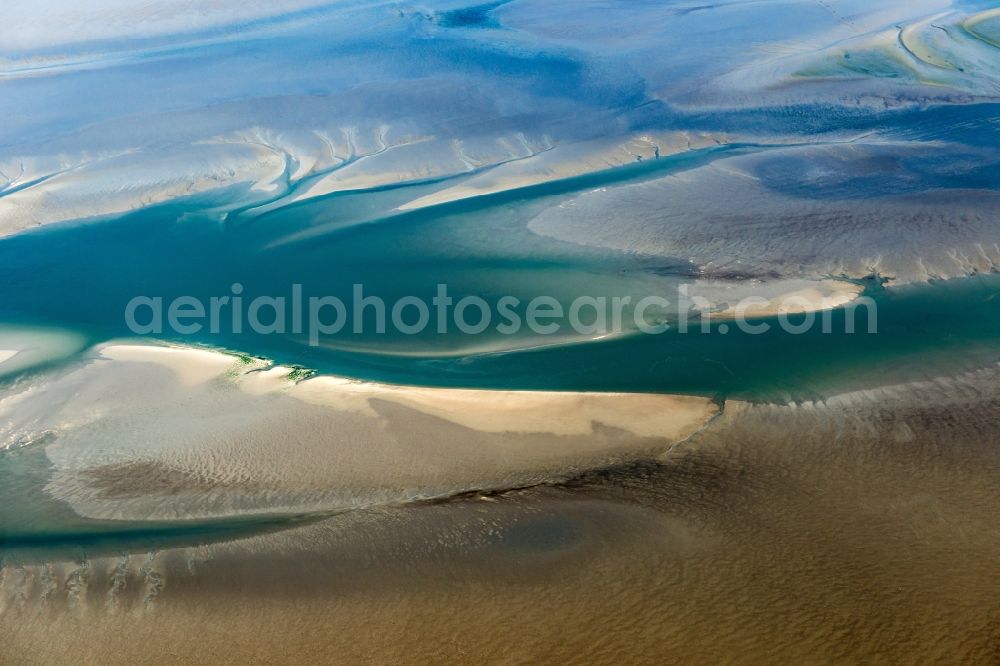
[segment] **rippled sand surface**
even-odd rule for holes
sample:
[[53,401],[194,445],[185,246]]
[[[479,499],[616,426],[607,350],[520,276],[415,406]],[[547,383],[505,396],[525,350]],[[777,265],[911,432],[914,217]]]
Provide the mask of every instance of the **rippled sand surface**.
[[158,663],[196,659],[227,663],[301,663],[308,660],[433,663],[479,660],[495,663],[585,660],[592,663],[789,663],[992,663],[1000,656],[1000,579],[994,566],[1000,551],[1000,453],[994,444],[1000,413],[996,370],[950,379],[842,396],[820,404],[763,407],[732,403],[712,427],[662,456],[580,476],[570,483],[390,508],[371,509],[228,543],[75,561],[4,563],[0,653],[15,663]]

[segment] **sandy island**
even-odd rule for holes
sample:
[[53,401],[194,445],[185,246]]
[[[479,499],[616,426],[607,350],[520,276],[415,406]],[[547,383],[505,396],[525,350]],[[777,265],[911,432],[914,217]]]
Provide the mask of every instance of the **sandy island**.
[[134,344],[107,344],[94,349],[88,362],[17,385],[0,404],[0,419],[11,419],[11,428],[28,433],[51,433],[45,451],[56,470],[46,488],[50,495],[69,504],[77,513],[91,518],[144,520],[224,516],[264,512],[301,512],[349,509],[478,490],[525,486],[561,479],[582,469],[656,454],[699,430],[719,412],[718,404],[706,397],[602,393],[561,393],[447,389],[377,384],[327,376],[302,379],[305,372],[254,359],[201,349]]

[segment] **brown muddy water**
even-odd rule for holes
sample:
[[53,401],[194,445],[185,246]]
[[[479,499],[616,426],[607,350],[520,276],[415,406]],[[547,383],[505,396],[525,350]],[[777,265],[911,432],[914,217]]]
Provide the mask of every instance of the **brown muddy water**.
[[102,558],[5,565],[3,570],[0,662],[11,664],[92,663],[524,663],[1000,663],[1000,372],[986,371],[962,377],[847,395],[816,405],[750,406],[733,403],[713,426],[659,458],[587,473],[570,482],[442,502],[358,511],[284,531],[211,545]]

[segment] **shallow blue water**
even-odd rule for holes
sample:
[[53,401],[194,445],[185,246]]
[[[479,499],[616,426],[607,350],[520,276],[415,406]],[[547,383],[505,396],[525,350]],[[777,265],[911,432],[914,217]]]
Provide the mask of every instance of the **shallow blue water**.
[[[105,222],[48,229],[0,241],[0,320],[42,322],[85,332],[94,341],[131,335],[124,318],[125,305],[135,296],[212,298],[231,294],[232,283],[242,284],[245,303],[258,295],[290,297],[293,284],[302,284],[304,297],[334,295],[350,304],[354,284],[390,303],[404,296],[416,296],[429,303],[442,282],[455,299],[478,294],[492,304],[506,294],[524,300],[551,294],[565,304],[579,296],[671,295],[670,291],[693,276],[686,261],[638,256],[584,247],[537,236],[524,227],[532,212],[568,193],[628,179],[639,180],[689,168],[728,154],[713,149],[702,153],[405,214],[380,215],[399,195],[392,190],[330,197],[259,216],[231,216],[224,220],[210,211],[215,202],[194,200],[155,207]],[[878,305],[877,334],[866,333],[867,310],[857,311],[858,333],[846,334],[846,311],[833,312],[828,334],[816,325],[806,334],[789,334],[774,324],[766,335],[747,334],[730,325],[713,325],[708,333],[671,331],[658,335],[636,333],[615,339],[587,341],[585,336],[543,336],[526,329],[515,335],[461,333],[452,326],[443,336],[431,325],[423,334],[408,336],[393,330],[377,334],[371,312],[361,335],[347,329],[310,347],[305,333],[261,334],[234,331],[229,319],[223,316],[220,331],[181,336],[167,332],[157,337],[233,349],[327,372],[383,381],[432,385],[523,389],[687,392],[764,399],[811,399],[835,391],[965,369],[993,361],[1000,350],[1000,308],[996,299],[1000,278],[986,277],[884,291],[874,279],[867,286]]]

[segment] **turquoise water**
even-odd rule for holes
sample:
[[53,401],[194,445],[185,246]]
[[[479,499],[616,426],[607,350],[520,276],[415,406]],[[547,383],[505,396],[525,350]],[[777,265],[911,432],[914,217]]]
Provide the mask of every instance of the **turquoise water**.
[[[154,207],[102,222],[52,228],[0,241],[0,321],[42,323],[81,332],[93,343],[130,335],[123,316],[127,302],[136,296],[212,298],[231,294],[232,283],[242,284],[244,303],[259,295],[289,297],[293,284],[302,284],[304,297],[335,295],[349,304],[354,283],[391,304],[402,296],[417,296],[429,304],[438,284],[445,283],[454,299],[477,294],[492,304],[506,294],[526,302],[537,295],[552,295],[566,305],[578,296],[668,296],[695,276],[688,262],[594,249],[537,236],[524,227],[534,212],[567,193],[684,170],[750,147],[711,150],[557,183],[396,215],[380,214],[414,195],[414,188],[332,196],[260,215],[218,215],[215,200],[195,200]],[[226,316],[218,333],[155,336],[186,343],[224,347],[330,373],[381,381],[439,386],[557,390],[680,392],[767,400],[814,399],[834,392],[957,371],[995,361],[1000,351],[1000,277],[985,276],[886,290],[870,279],[867,293],[877,304],[877,334],[867,333],[867,310],[830,314],[829,334],[818,324],[804,334],[788,334],[772,320],[768,334],[750,335],[729,324],[713,324],[705,334],[693,323],[689,333],[633,334],[596,341],[563,330],[552,338],[530,332],[466,334],[452,326],[442,335],[432,323],[422,334],[376,333],[371,313],[360,335],[347,328],[311,347],[305,333],[259,334],[235,331]],[[856,320],[857,333],[846,334],[848,315]]]

